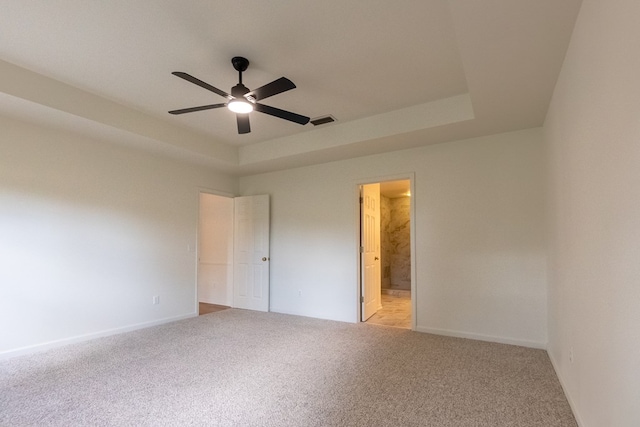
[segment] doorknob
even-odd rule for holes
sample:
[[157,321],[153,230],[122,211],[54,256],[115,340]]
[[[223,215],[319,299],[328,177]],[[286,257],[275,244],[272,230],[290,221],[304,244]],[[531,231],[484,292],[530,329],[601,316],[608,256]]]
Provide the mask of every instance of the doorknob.
[[375,262],[376,261],[379,260],[379,257],[375,256],[377,257],[374,257]]
[[267,257],[263,257],[262,260],[262,261],[266,261],[271,259]]

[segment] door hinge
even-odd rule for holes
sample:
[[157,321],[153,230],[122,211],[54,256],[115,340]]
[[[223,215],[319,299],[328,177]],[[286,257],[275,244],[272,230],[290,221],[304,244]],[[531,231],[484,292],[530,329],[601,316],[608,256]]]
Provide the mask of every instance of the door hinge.
[[359,199],[360,204],[363,204],[363,200],[364,201],[362,196],[360,196]]
[[364,253],[364,247],[362,246],[361,245],[359,249],[360,253]]
[[364,303],[364,296],[361,296],[360,301],[362,303]]

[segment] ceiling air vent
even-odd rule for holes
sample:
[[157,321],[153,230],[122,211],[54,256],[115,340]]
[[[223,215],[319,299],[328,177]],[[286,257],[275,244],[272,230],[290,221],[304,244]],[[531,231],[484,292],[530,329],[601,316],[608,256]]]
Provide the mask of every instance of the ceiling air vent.
[[311,119],[310,122],[311,123],[315,126],[321,125],[333,122],[337,121],[336,120],[332,115],[325,115],[327,116],[323,116]]

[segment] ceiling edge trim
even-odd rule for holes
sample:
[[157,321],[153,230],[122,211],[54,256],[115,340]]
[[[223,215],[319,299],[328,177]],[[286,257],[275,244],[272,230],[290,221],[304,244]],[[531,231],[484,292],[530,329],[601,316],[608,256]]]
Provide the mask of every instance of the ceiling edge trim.
[[330,127],[317,129],[300,134],[272,140],[239,148],[239,162],[240,166],[271,160],[343,146],[365,141],[387,137],[474,119],[475,117],[470,95],[466,93],[451,97],[344,123],[337,124]]
[[175,146],[226,163],[238,166],[238,148],[217,142],[206,136],[172,125],[147,114],[56,80],[17,66],[0,59],[0,91],[6,94],[118,129]]

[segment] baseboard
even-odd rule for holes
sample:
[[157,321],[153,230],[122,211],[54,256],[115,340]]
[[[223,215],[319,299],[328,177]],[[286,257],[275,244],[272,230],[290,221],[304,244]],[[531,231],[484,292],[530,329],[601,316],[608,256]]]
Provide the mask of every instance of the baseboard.
[[359,320],[353,319],[344,319],[329,317],[322,317],[317,313],[312,314],[306,313],[297,312],[294,310],[283,310],[276,307],[270,307],[269,312],[281,314],[290,315],[322,320],[327,320],[339,322],[352,323],[359,323]]
[[583,427],[587,425],[582,422],[578,412],[575,404],[571,396],[568,392],[566,385],[566,383],[561,374],[557,363],[551,352],[547,351],[548,356],[550,360],[556,375],[560,383],[564,393],[565,397],[566,397],[575,419],[579,427]]
[[462,332],[443,329],[432,328],[428,328],[417,326],[415,331],[445,336],[470,339],[482,341],[513,345],[531,348],[546,350],[547,348],[547,343],[527,340],[522,340],[510,338]]
[[136,324],[120,328],[116,328],[93,333],[66,338],[29,346],[21,347],[16,349],[0,352],[0,360],[4,360],[19,356],[45,351],[50,349],[92,340],[98,338],[119,334],[173,322],[197,316],[197,313],[192,313],[184,315]]

